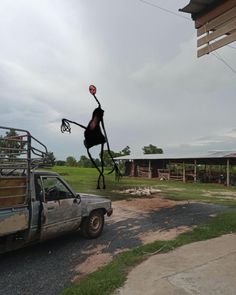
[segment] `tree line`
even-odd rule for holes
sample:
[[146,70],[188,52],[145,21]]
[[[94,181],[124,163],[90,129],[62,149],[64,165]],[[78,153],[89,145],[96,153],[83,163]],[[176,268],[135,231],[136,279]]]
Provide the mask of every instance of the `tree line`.
[[[77,161],[75,157],[71,156],[68,156],[65,161],[56,161],[55,164],[59,166],[66,166],[77,167],[75,166],[90,168],[90,167],[94,167],[93,164],[87,156],[83,155],[81,155],[79,161]],[[130,155],[131,151],[129,146],[127,146],[119,152],[115,152],[111,150],[109,154],[108,150],[104,150],[103,153],[104,166],[107,167],[112,167],[112,161],[110,155],[111,154],[113,158],[128,155]],[[96,158],[95,161],[98,166],[102,165],[101,164],[101,162],[99,158]]]
[[[55,165],[61,166],[80,167],[90,168],[94,167],[90,160],[87,156],[83,155],[82,155],[78,161],[77,161],[75,157],[71,156],[68,156],[65,161],[60,160],[56,161],[55,160]],[[163,149],[151,144],[147,145],[142,148],[143,154],[163,154]],[[129,155],[131,154],[131,151],[129,146],[124,147],[120,152],[110,151],[113,158]],[[108,150],[104,150],[103,156],[104,162],[104,166],[107,167],[111,167],[112,165],[112,161],[109,154]],[[102,165],[101,164],[100,159],[96,157],[95,161],[98,166]]]

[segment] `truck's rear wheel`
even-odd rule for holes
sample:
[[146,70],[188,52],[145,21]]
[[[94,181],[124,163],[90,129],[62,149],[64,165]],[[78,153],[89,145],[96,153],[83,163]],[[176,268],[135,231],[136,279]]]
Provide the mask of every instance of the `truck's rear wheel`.
[[98,210],[91,212],[91,214],[82,221],[81,230],[83,236],[90,239],[97,238],[102,232],[104,224],[104,214],[102,210]]

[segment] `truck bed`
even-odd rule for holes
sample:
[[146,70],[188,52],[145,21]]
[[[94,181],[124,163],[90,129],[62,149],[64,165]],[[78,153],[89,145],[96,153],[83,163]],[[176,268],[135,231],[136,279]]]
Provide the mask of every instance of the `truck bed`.
[[1,209],[0,212],[0,237],[3,236],[15,233],[16,232],[24,230],[28,228],[29,218],[29,212],[27,207],[23,207],[19,207],[14,209]]

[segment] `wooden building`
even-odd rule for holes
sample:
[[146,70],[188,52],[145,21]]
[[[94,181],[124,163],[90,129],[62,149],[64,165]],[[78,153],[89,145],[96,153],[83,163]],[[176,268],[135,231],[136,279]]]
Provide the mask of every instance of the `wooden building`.
[[233,173],[233,168],[236,164],[236,152],[216,152],[206,155],[198,155],[184,156],[161,154],[148,154],[137,156],[129,155],[115,158],[115,160],[124,162],[125,166],[124,174],[127,176],[136,177],[157,178],[165,180],[179,180],[185,182],[189,181],[196,182],[223,183],[227,185],[236,185],[236,174]]
[[214,51],[226,45],[236,41],[236,0],[190,0],[189,4],[183,8],[178,10],[186,13],[190,13],[195,24],[195,28],[197,29],[197,48],[198,46],[197,56],[200,57],[204,55]]

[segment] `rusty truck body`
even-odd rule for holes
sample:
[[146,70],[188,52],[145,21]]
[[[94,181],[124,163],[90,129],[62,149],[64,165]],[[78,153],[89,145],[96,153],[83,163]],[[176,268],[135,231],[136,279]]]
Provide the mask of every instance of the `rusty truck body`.
[[99,236],[103,229],[105,213],[109,216],[112,214],[112,206],[110,200],[92,195],[80,194],[76,193],[65,181],[59,174],[48,171],[40,171],[38,169],[47,167],[49,163],[47,147],[31,135],[28,131],[20,129],[4,127],[0,127],[0,253],[19,248],[34,243],[59,236],[63,234],[75,231],[80,231],[86,238],[95,238]]

